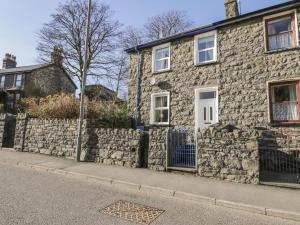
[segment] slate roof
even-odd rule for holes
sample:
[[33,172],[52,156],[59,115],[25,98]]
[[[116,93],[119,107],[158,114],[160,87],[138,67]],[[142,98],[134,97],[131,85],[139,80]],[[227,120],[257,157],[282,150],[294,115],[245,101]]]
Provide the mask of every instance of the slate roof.
[[13,68],[5,69],[0,69],[0,74],[7,74],[23,72],[30,72],[34,70],[46,67],[50,65],[51,64],[39,64],[37,65],[25,66]]
[[[54,64],[49,63],[47,64],[40,64],[27,66],[23,66],[14,68],[4,69],[0,69],[0,75],[3,74],[8,75],[12,74],[21,73],[30,72],[39,69],[45,68]],[[67,77],[72,83],[77,90],[77,86],[73,80],[65,70],[63,67],[63,69]]]
[[279,4],[269,7],[241,15],[237,17],[227,19],[216,22],[209,25],[204,26],[196,28],[179,33],[160,39],[146,43],[126,49],[125,51],[128,53],[134,52],[140,50],[147,48],[153,47],[158,45],[170,42],[178,39],[186,37],[190,37],[203,33],[217,29],[226,26],[238,23],[244,21],[257,18],[260,17],[269,15],[293,9],[296,7],[300,7],[300,0],[290,0],[290,1],[280,4]]

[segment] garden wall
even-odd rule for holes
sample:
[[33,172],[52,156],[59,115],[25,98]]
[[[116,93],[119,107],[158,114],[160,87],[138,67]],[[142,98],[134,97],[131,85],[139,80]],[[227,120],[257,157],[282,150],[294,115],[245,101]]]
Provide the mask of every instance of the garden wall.
[[198,172],[200,176],[210,177],[237,182],[246,183],[252,183],[257,184],[259,181],[259,165],[258,142],[258,132],[254,129],[246,128],[240,129],[229,126],[222,127],[212,127],[198,132],[197,142],[198,156]]
[[[72,159],[75,159],[76,155],[77,131],[77,120],[59,119],[39,119],[29,118],[24,114],[19,114],[17,118],[15,141],[15,150],[19,151],[39,153]],[[106,164],[133,167],[140,167],[141,141],[143,136],[143,132],[130,129],[118,129],[100,128],[99,125],[94,123],[94,121],[86,121],[85,119],[83,126],[83,137],[81,157],[81,161],[95,161]]]

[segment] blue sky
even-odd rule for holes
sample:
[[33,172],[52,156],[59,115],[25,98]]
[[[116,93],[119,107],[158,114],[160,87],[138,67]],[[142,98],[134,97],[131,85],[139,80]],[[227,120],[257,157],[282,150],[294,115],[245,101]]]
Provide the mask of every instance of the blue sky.
[[[37,38],[36,33],[42,26],[42,25],[50,20],[50,14],[53,13],[60,2],[64,2],[64,0],[0,0],[0,60],[7,51],[17,56],[18,66],[33,64],[37,62],[37,55],[35,50]],[[186,10],[193,21],[194,20],[196,25],[205,25],[212,22],[224,19],[224,0],[136,0],[102,0],[110,5],[114,13],[115,18],[125,25],[130,25],[140,27],[146,22],[147,18],[169,10]],[[288,1],[286,0],[242,0],[242,13],[248,12],[265,7]]]

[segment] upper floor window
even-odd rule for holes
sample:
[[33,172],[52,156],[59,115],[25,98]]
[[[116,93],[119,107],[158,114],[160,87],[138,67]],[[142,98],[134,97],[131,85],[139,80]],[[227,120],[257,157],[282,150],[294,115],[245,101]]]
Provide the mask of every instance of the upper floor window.
[[271,110],[272,120],[275,121],[285,122],[294,121],[300,121],[299,106],[300,95],[299,90],[299,83],[298,81],[296,82],[291,82],[278,84],[274,84],[270,86],[270,92],[271,100],[270,98],[271,106]]
[[170,44],[165,44],[167,45],[156,46],[158,47],[153,48],[152,59],[153,57],[153,66],[152,71],[154,72],[158,72],[168,70],[170,69]]
[[157,93],[151,95],[151,123],[154,124],[169,124],[169,110],[170,102],[169,93]]
[[23,76],[22,74],[18,74],[17,76],[16,74],[15,81],[15,87],[21,87],[22,86]]
[[0,78],[0,88],[4,88],[5,86],[5,75],[2,75]]
[[295,16],[294,14],[288,14],[290,15],[286,15],[265,20],[266,22],[266,30],[267,50],[270,50],[269,51],[282,49],[294,47],[297,45],[296,29]]
[[202,34],[201,34],[195,37],[195,64],[201,64],[206,63],[213,62],[217,60],[217,35],[216,31],[212,31],[214,32],[210,32]]

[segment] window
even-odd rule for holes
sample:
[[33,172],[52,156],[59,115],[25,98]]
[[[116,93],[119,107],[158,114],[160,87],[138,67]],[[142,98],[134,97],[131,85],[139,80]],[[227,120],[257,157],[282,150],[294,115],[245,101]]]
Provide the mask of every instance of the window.
[[15,81],[15,87],[21,87],[22,85],[23,75],[19,75],[21,74],[17,75],[16,74]]
[[168,44],[166,45],[164,45],[153,48],[153,72],[158,72],[168,70],[170,69],[170,45]]
[[300,97],[299,92],[299,82],[292,82],[288,83],[285,83],[273,85],[270,86],[270,90],[271,100],[270,98],[271,106],[271,110],[272,120],[275,121],[287,122],[300,120],[299,113],[299,101]]
[[154,124],[169,124],[169,101],[170,103],[169,97],[169,93],[161,93],[157,94],[152,94],[151,99],[152,108],[151,113],[151,123]]
[[289,14],[291,15],[287,15],[275,18],[265,20],[266,22],[266,31],[267,49],[269,51],[282,49],[294,47],[297,45],[296,29],[295,18],[294,14]]
[[5,76],[4,75],[0,77],[0,88],[4,88],[5,86]]
[[212,32],[211,32],[199,35],[195,37],[195,64],[201,64],[211,62],[213,62],[217,60],[217,36],[216,31]]

